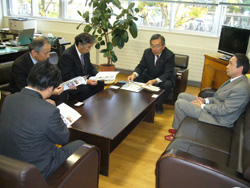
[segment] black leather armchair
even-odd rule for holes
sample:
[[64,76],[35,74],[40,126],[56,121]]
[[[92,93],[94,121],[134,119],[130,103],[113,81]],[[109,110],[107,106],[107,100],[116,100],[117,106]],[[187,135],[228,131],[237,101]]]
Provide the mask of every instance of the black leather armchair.
[[50,187],[71,188],[98,188],[99,178],[100,154],[99,149],[95,146],[84,144],[74,153],[46,180],[43,177],[36,166],[14,159],[1,155],[0,156],[0,188],[46,188]]
[[174,72],[176,76],[176,81],[175,86],[172,90],[168,97],[165,101],[165,103],[173,105],[177,99],[179,93],[184,92],[185,92],[187,85],[188,77],[189,69],[188,71],[189,56],[187,55],[179,54],[175,54],[175,72]]

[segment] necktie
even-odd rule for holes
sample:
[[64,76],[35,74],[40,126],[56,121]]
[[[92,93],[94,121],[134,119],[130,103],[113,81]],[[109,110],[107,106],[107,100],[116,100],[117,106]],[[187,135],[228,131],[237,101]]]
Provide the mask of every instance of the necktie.
[[81,54],[81,62],[83,73],[84,71],[84,54]]
[[159,62],[159,58],[160,56],[158,54],[157,59],[155,63],[155,67],[156,67],[158,62]]

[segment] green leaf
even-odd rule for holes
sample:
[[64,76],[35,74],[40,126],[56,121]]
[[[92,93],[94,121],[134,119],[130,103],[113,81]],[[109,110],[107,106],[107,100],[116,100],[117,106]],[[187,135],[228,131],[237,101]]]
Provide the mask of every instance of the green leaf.
[[89,11],[86,11],[82,16],[85,20],[88,24],[89,22]]
[[77,13],[81,16],[83,15],[81,13],[78,9]]
[[110,55],[110,53],[109,52],[105,52],[103,56],[105,57],[109,57]]
[[101,25],[101,26],[104,30],[108,28],[109,24],[109,22],[105,20],[102,20]]
[[112,0],[112,4],[114,5],[120,9],[121,8],[121,4],[119,0]]
[[91,31],[92,27],[90,25],[86,25],[84,28],[84,32],[88,32],[87,33]]
[[98,42],[95,46],[96,49],[100,49],[100,44]]
[[80,26],[84,24],[82,23],[78,25],[77,28],[78,30]]
[[99,29],[96,31],[100,34],[103,32],[101,31],[103,30]]
[[111,42],[108,42],[107,45],[107,50],[109,51],[113,50],[113,46]]
[[105,53],[109,51],[107,49],[103,49],[99,51],[101,52],[99,53]]
[[128,9],[132,9],[134,7],[135,3],[131,3],[128,5]]
[[122,30],[121,36],[122,34],[122,38],[125,43],[127,43],[129,38],[128,33],[128,32],[124,30],[123,32]]
[[137,25],[132,21],[131,20],[129,30],[131,35],[132,35],[133,38],[136,38],[138,33]]
[[139,9],[137,8],[135,8],[135,12],[138,13],[139,11]]
[[104,40],[100,42],[101,45],[105,45],[105,41]]
[[98,41],[101,41],[102,39],[102,37],[98,37]]
[[118,59],[116,55],[114,54],[112,54],[111,57],[111,61],[115,63],[115,61],[116,63]]

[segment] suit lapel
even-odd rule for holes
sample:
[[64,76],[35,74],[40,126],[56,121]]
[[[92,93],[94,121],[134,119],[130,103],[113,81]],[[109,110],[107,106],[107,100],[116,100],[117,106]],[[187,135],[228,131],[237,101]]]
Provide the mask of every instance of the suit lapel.
[[[81,61],[76,50],[75,45],[72,46],[73,49],[72,50],[74,55],[73,56],[75,60],[77,69],[80,69],[83,73],[84,74],[83,70],[82,69]],[[85,60],[85,55],[84,58]]]

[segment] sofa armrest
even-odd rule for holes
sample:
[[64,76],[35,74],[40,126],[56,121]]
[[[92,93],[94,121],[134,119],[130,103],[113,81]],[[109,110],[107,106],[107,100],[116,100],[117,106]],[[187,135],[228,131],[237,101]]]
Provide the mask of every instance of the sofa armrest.
[[242,174],[239,173],[227,167],[213,162],[203,158],[198,157],[186,152],[179,150],[174,149],[170,150],[166,150],[158,160],[156,166],[156,188],[165,188],[170,187],[172,188],[183,187],[237,187],[246,188],[250,186],[249,182],[243,178]]
[[89,144],[84,144],[65,161],[55,172],[51,174],[49,178],[47,180],[48,185],[49,183],[49,187],[57,187],[66,188],[70,187],[79,188],[97,188],[98,186],[99,181],[100,161],[100,153],[99,149],[95,146],[87,145]]
[[0,101],[0,112],[1,114],[1,109],[4,101],[7,96],[11,94],[10,92],[6,91],[0,91],[1,96]]
[[200,97],[205,98],[209,97],[213,97],[214,93],[215,95],[216,89],[209,88],[205,88],[203,89],[202,89],[198,95]]

